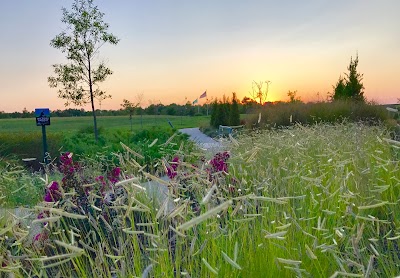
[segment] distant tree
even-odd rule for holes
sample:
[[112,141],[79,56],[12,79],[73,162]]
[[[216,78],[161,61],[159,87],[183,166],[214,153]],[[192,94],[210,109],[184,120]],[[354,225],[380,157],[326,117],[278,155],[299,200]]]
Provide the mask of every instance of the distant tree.
[[216,98],[211,104],[211,113],[210,124],[212,127],[216,127],[217,125],[216,120],[217,116],[218,102]]
[[292,103],[298,103],[302,102],[300,97],[298,96],[297,95],[297,90],[293,91],[291,91],[289,90],[287,94],[289,98],[289,102]]
[[231,100],[225,96],[223,96],[222,100],[215,99],[215,100],[212,104],[211,118],[210,123],[211,126],[217,128],[221,125],[228,125],[235,126],[240,124],[239,104],[235,93],[234,92]]
[[346,92],[346,86],[345,79],[340,76],[338,81],[334,88],[333,100],[342,100],[347,99]]
[[96,142],[98,138],[97,124],[94,103],[94,99],[102,100],[111,97],[98,88],[98,84],[106,79],[113,72],[102,62],[96,62],[99,50],[105,43],[117,44],[119,40],[112,34],[107,32],[109,25],[103,21],[104,14],[93,4],[93,0],[74,0],[72,7],[72,12],[62,7],[63,15],[61,21],[67,25],[66,31],[64,31],[51,40],[50,45],[65,54],[69,64],[57,64],[53,65],[55,76],[49,77],[48,81],[51,88],[59,88],[58,93],[59,97],[66,100],[65,106],[69,106],[70,102],[76,105],[83,105],[87,103],[91,103],[94,126],[94,131]]
[[238,101],[236,95],[236,93],[232,93],[232,102],[230,106],[229,117],[229,125],[234,126],[240,125],[240,117]]
[[359,60],[357,55],[353,61],[352,56],[348,68],[348,73],[345,74],[345,79],[340,76],[337,83],[334,87],[334,91],[332,96],[332,100],[336,101],[337,100],[349,100],[365,102],[364,91],[363,92],[364,87],[362,81],[364,75],[357,72],[357,68]]
[[24,118],[26,118],[30,117],[30,113],[31,114],[27,109],[25,106],[24,109],[23,109],[21,117]]
[[179,108],[178,107],[176,104],[171,104],[167,106],[166,109],[166,114],[168,115],[172,115],[170,116],[176,115]]
[[[266,102],[268,94],[269,88],[269,83],[270,85],[271,81],[261,81],[259,82],[253,81],[252,86],[252,92],[250,93],[252,98],[257,101],[258,101],[260,105],[262,105]],[[266,86],[263,90],[263,86],[265,84]]]
[[255,100],[246,96],[242,99],[241,104],[243,108],[243,113],[248,113],[255,108],[258,104]]

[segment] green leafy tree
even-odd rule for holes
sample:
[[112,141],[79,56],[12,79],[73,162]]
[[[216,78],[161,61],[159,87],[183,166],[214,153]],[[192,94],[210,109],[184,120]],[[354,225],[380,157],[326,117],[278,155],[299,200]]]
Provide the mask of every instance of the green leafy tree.
[[346,94],[346,86],[345,79],[340,76],[338,81],[334,88],[333,100],[342,100],[347,98],[345,94]]
[[212,127],[216,127],[217,125],[217,116],[218,102],[216,98],[212,103],[211,106],[211,115],[210,124]]
[[356,60],[351,58],[350,63],[348,67],[348,73],[344,74],[346,75],[345,79],[340,76],[336,86],[334,86],[334,91],[332,96],[332,100],[336,101],[337,100],[349,100],[365,102],[364,91],[363,92],[364,87],[362,81],[364,75],[357,72],[357,68],[359,60],[357,55]]
[[240,119],[239,104],[235,93],[233,93],[232,99],[227,98],[224,94],[223,99],[219,101],[216,99],[212,104],[212,109],[211,116],[210,125],[217,128],[221,125],[225,125],[236,126],[240,124]]
[[63,15],[61,22],[67,25],[66,31],[61,33],[51,40],[50,45],[65,54],[69,64],[57,64],[53,65],[55,75],[47,79],[51,88],[59,88],[58,92],[58,96],[66,101],[65,105],[67,106],[71,103],[78,105],[91,104],[94,126],[94,131],[96,142],[98,138],[98,134],[94,100],[97,99],[100,101],[112,97],[99,89],[98,84],[106,79],[113,72],[101,61],[97,61],[99,50],[106,42],[115,45],[120,41],[116,36],[107,32],[109,25],[103,21],[104,14],[93,4],[93,0],[75,0],[72,5],[72,10],[70,11],[62,7]]

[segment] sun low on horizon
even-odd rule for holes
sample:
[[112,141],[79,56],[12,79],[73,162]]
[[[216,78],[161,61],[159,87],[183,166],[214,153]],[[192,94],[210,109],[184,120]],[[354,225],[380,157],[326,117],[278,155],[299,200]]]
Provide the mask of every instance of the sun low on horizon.
[[[98,52],[99,61],[104,61],[114,73],[98,87],[113,97],[96,104],[97,108],[106,109],[120,109],[123,99],[134,100],[138,94],[143,94],[143,106],[156,102],[182,104],[188,101],[193,101],[206,91],[208,100],[236,93],[239,100],[251,96],[253,82],[269,82],[267,101],[286,101],[288,92],[295,92],[304,101],[326,100],[340,76],[344,77],[351,58],[359,57],[358,73],[363,74],[364,95],[367,99],[379,103],[397,103],[400,95],[400,82],[398,76],[400,41],[398,34],[400,2],[395,0],[380,2],[371,0],[361,1],[313,1],[301,2],[292,0],[284,2],[262,1],[245,2],[236,0],[190,2],[170,1],[141,2],[124,0],[116,2],[96,0],[95,3],[104,15],[104,19],[109,25],[109,30],[121,40],[117,45],[104,45]],[[52,110],[65,109],[64,101],[57,97],[57,89],[50,88],[46,79],[53,74],[52,64],[68,63],[64,54],[50,46],[50,40],[66,29],[61,20],[63,7],[70,9],[69,4],[59,1],[23,2],[6,0],[0,4],[3,14],[0,18],[2,42],[1,48],[2,60],[0,90],[0,111],[10,112],[21,111],[25,108],[31,111],[38,107],[48,107]]]

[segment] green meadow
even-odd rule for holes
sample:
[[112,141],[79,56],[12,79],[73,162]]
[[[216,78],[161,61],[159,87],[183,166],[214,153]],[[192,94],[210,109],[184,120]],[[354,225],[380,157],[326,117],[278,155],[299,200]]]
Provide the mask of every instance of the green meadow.
[[[132,127],[129,116],[108,116],[106,117],[98,116],[99,141],[95,143],[93,132],[93,117],[57,117],[51,118],[51,125],[46,126],[46,132],[48,151],[51,157],[56,158],[62,152],[68,151],[85,156],[96,155],[97,152],[104,152],[121,151],[120,141],[139,151],[147,141],[153,140],[157,137],[167,138],[182,128],[207,126],[209,122],[209,117],[205,116],[186,117],[160,115],[147,116],[136,116],[132,117]],[[34,118],[22,118],[18,119],[0,119],[0,155],[4,157],[11,157],[20,160],[26,158],[37,158],[35,165],[36,169],[41,166],[37,163],[43,160],[42,128],[36,125]]]
[[[168,121],[177,129],[182,128],[204,126],[209,124],[209,117],[205,116],[188,117],[159,115],[143,115],[143,117],[136,115],[132,117],[132,126],[133,130],[138,130],[155,126],[158,127],[170,127]],[[46,127],[46,132],[63,132],[78,131],[93,126],[93,118],[89,116],[84,116],[80,117],[51,117],[51,125]],[[0,119],[0,134],[4,133],[27,132],[41,132],[41,127],[36,126],[35,118],[20,118],[18,119]],[[128,116],[97,116],[98,122],[98,127],[109,130],[122,129],[130,130],[131,126],[131,122]]]

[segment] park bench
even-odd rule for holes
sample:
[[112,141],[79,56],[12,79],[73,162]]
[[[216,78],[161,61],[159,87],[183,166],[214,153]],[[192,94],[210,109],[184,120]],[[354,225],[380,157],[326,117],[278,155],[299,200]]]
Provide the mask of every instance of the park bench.
[[232,136],[236,136],[241,131],[244,129],[244,125],[234,126],[227,126],[219,125],[218,134],[219,137],[223,137],[231,135]]

